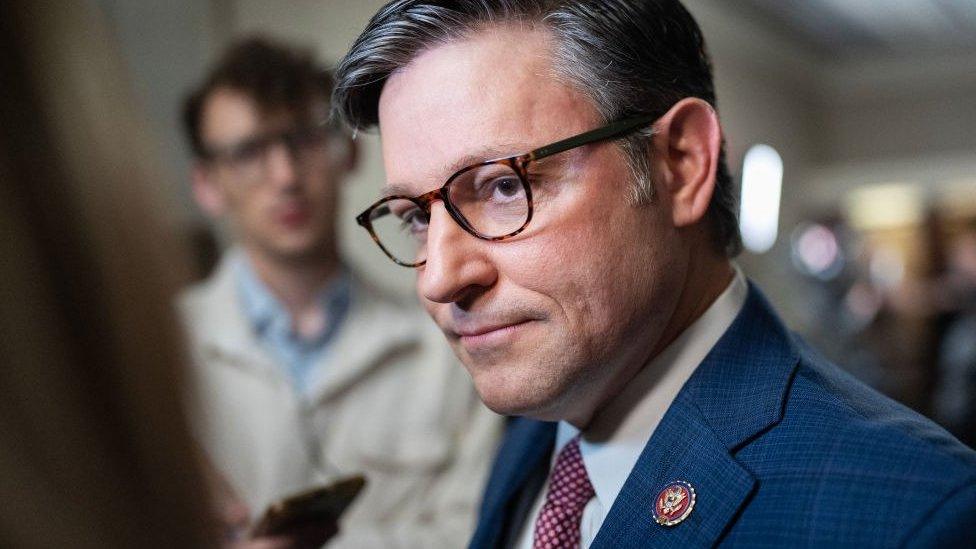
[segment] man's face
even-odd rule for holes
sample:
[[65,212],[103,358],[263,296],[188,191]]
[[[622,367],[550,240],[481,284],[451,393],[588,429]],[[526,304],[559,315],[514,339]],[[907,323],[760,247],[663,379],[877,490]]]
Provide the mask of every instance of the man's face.
[[[632,178],[623,154],[614,143],[602,143],[565,152],[530,170],[535,212],[526,230],[512,239],[490,243],[469,235],[451,219],[440,201],[432,205],[426,265],[418,269],[417,289],[420,298],[470,372],[485,403],[498,412],[548,419],[574,419],[571,414],[598,406],[647,361],[676,305],[685,266],[665,200],[637,208],[627,201]],[[388,80],[380,100],[379,119],[385,166],[390,185],[400,193],[418,195],[440,185],[456,169],[479,160],[522,153],[603,124],[588,98],[553,77],[547,32],[500,27],[427,50]]]
[[197,169],[195,183],[198,200],[212,216],[228,218],[238,239],[249,249],[279,260],[287,261],[314,258],[334,248],[334,221],[337,198],[337,182],[346,168],[344,160],[329,147],[340,147],[343,143],[330,143],[322,132],[289,146],[280,139],[264,139],[265,146],[252,146],[264,138],[311,126],[314,120],[285,111],[263,113],[248,95],[225,87],[213,92],[203,104],[201,135],[206,148],[224,152]]

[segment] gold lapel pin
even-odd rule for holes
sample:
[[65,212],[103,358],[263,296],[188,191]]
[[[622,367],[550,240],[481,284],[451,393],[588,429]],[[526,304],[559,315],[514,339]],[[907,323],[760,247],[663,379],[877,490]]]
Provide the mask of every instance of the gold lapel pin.
[[674,526],[685,520],[691,513],[695,505],[696,495],[694,487],[687,481],[673,481],[664,487],[659,493],[655,501],[653,513],[655,521],[660,525],[669,527]]

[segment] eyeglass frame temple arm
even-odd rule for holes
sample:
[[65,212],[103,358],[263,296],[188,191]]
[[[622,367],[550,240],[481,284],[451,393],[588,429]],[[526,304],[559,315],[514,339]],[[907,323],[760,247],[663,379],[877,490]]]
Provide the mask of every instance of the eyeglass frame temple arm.
[[534,150],[523,156],[525,162],[539,160],[586,144],[595,143],[622,136],[649,124],[659,117],[655,115],[645,115],[619,121],[615,123],[580,134]]

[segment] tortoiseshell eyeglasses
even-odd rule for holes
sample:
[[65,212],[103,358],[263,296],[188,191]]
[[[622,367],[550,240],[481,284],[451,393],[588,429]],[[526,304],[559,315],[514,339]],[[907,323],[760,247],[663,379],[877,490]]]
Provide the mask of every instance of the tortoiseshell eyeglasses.
[[385,254],[398,264],[407,267],[420,267],[426,262],[427,233],[432,203],[436,200],[442,200],[449,215],[467,232],[480,239],[491,241],[505,240],[521,233],[532,219],[533,211],[532,193],[528,175],[529,163],[581,146],[621,137],[645,127],[655,121],[658,117],[648,115],[619,121],[536,149],[522,155],[490,160],[462,168],[449,177],[442,187],[415,197],[395,195],[382,198],[356,217],[357,222],[366,229]]

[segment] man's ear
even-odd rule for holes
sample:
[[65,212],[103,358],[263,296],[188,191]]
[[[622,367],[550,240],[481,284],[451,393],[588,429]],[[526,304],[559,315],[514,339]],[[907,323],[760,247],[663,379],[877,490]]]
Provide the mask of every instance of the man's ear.
[[673,222],[675,227],[685,227],[698,223],[706,213],[713,194],[722,138],[720,125],[716,111],[708,102],[697,98],[687,98],[678,102],[656,124],[655,148],[657,155],[658,174],[663,175],[663,189],[668,193],[672,207]]
[[194,199],[200,208],[211,218],[218,219],[223,215],[226,208],[226,202],[223,191],[218,184],[213,178],[212,174],[207,167],[198,162],[193,167],[191,173],[191,182]]

